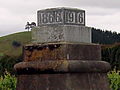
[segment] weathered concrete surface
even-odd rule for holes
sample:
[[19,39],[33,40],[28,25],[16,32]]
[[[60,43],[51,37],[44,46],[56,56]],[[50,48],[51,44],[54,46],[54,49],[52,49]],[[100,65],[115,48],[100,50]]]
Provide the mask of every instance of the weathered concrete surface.
[[88,61],[72,60],[68,61],[62,60],[58,60],[54,61],[46,60],[47,61],[42,61],[26,62],[22,62],[15,65],[14,68],[18,74],[31,74],[42,73],[40,74],[45,73],[105,73],[109,71],[110,69],[110,64],[106,62],[102,61]]
[[86,42],[91,43],[91,28],[89,27],[84,26],[70,25],[54,25],[50,26],[52,25],[46,25],[48,26],[43,26],[37,27],[32,29],[32,42],[34,43],[38,43],[53,42],[65,42],[63,41],[70,42],[79,42],[77,43],[82,42]]
[[101,60],[101,49],[100,45],[96,44],[86,43],[75,43],[65,42],[61,42],[59,43],[49,43],[33,44],[27,45],[23,47],[24,58],[23,62],[19,63],[14,66],[14,68],[18,74],[17,90],[110,90],[110,88],[108,80],[107,73],[110,69],[110,64]]
[[107,77],[107,73],[110,69],[110,67],[109,63],[102,61],[80,61],[76,60],[66,61],[62,60],[64,61],[45,61],[27,62],[22,62],[15,65],[15,69],[19,75],[18,76],[17,90],[110,90],[109,85],[108,79]]
[[17,89],[15,90],[110,90],[109,84],[108,80],[107,75],[106,73],[66,73],[60,74],[61,73],[57,74],[39,74],[23,75],[18,75],[18,80]]
[[37,61],[52,60],[93,60],[91,61],[97,60],[97,61],[101,60],[101,46],[97,44],[85,43],[75,43],[65,42],[61,42],[59,43],[49,43],[39,44],[35,44],[27,45],[23,47],[24,61]]

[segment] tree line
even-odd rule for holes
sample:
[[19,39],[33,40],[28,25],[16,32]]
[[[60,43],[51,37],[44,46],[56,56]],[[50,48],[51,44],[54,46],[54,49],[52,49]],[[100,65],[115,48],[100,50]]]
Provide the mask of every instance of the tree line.
[[106,61],[110,63],[112,69],[112,71],[115,67],[117,72],[117,70],[120,70],[120,43],[117,43],[111,46],[107,46],[103,45],[101,51],[101,59],[104,61]]
[[92,28],[92,43],[106,44],[109,45],[119,42],[120,42],[120,33],[118,33],[114,31],[114,32],[106,30],[105,31],[100,29]]
[[104,32],[104,30],[92,28],[92,43],[96,43],[101,44],[101,48],[102,46],[101,51],[101,59],[104,61],[106,61],[110,63],[113,71],[114,67],[116,67],[116,70],[120,70],[120,33],[118,33],[114,31],[114,32],[106,30]]
[[22,61],[22,55],[16,56],[4,55],[0,57],[0,75],[4,75],[4,72],[7,70],[10,74],[15,75],[16,75],[16,72],[14,70],[14,65],[17,63]]

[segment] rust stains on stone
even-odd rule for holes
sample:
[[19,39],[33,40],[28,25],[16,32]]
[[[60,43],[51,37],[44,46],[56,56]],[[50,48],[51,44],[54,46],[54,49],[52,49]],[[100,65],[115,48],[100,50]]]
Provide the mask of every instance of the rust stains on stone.
[[[45,44],[47,43],[35,44],[37,45],[33,44],[27,45],[23,47],[23,60],[24,62],[33,61],[38,61],[53,60],[51,61],[56,60],[87,60],[94,61],[98,60],[97,61],[101,60],[101,56],[100,56],[101,54],[100,47],[101,49],[100,45],[94,44],[84,44],[86,45],[82,44],[72,43],[66,42],[68,43],[49,43]],[[94,54],[92,53],[93,51],[94,53]]]
[[25,62],[30,61],[43,61],[47,59],[51,60],[58,59],[56,60],[61,60],[62,59],[61,56],[62,53],[60,49],[60,44],[55,44],[57,45],[41,45],[27,46],[24,47],[24,60]]

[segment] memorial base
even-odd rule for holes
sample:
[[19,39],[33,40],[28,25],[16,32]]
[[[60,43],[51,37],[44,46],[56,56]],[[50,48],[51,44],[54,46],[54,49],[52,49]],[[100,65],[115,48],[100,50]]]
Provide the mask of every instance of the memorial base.
[[27,45],[23,47],[23,62],[21,62],[15,65],[14,68],[16,71],[18,75],[17,88],[17,90],[110,90],[110,88],[108,80],[107,73],[110,69],[110,64],[101,60],[101,49],[100,45],[96,44],[86,43],[78,43],[62,42],[58,42],[60,43],[55,43],[33,44]]
[[76,60],[66,61],[62,60],[56,61],[51,61],[47,60],[49,61],[45,61],[39,62],[41,61],[29,62],[22,62],[15,65],[14,67],[18,74],[17,90],[110,90],[109,84],[107,76],[107,72],[110,70],[110,66],[109,63],[102,61],[86,61]]
[[56,60],[87,60],[92,61],[90,60],[100,61],[101,59],[101,46],[98,44],[88,43],[84,43],[80,42],[82,43],[64,42],[58,42],[56,43],[47,43],[33,44],[25,45],[23,48],[24,59],[22,60],[25,62],[34,61],[38,61],[53,60],[51,61]]

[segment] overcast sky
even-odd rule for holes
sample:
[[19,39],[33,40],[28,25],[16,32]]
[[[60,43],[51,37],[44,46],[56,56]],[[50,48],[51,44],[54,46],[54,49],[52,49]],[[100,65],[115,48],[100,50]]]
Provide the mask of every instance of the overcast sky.
[[19,32],[25,31],[25,29],[24,28],[27,21],[32,22],[32,21],[36,22],[37,20],[37,10],[49,8],[56,7],[72,7],[80,9],[84,9],[86,12],[86,26],[94,27],[106,30],[106,29],[108,30],[115,31],[120,33],[120,0],[0,0],[0,36],[4,36],[5,35],[14,33]]

